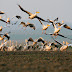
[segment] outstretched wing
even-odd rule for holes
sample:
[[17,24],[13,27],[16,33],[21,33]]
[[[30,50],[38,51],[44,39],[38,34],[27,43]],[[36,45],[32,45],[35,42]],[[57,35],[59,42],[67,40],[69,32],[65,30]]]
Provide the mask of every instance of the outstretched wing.
[[31,37],[28,39],[28,43],[29,41],[34,42],[34,41]]
[[21,16],[16,15],[16,18],[21,19]]
[[35,28],[34,24],[28,24],[26,25],[34,29],[35,31]]
[[4,34],[5,38],[6,36],[8,40],[11,39],[9,38],[11,37],[6,34]]
[[71,39],[60,34],[58,34],[59,36],[70,39],[71,41],[72,39]]
[[22,22],[18,25],[22,25],[20,24],[25,25],[27,24],[24,22]]
[[58,16],[54,21],[54,22],[57,21],[58,21]]
[[19,7],[22,11],[27,13],[28,15],[29,13],[29,16],[33,14],[25,10],[19,5],[18,4]]
[[72,30],[66,23],[63,27],[68,29],[71,30]]
[[0,11],[0,14],[6,14],[2,11]]
[[35,18],[39,19],[45,22],[49,22],[37,16]]
[[7,23],[5,20],[1,19],[0,20],[1,21]]
[[45,43],[43,39],[41,38],[40,38],[36,41],[38,42],[42,42],[44,44]]
[[38,19],[42,26],[43,25],[45,25],[40,21],[42,20]]
[[52,37],[53,40],[57,43],[61,45],[63,45],[63,44],[59,42]]

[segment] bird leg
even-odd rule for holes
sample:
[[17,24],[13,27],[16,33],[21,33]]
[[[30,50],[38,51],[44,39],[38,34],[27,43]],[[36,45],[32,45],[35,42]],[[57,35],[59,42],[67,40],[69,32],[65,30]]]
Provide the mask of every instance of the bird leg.
[[46,31],[45,29],[45,33],[46,35]]
[[7,22],[6,25],[7,27]]
[[43,28],[42,30],[42,35],[43,33]]
[[23,29],[23,28],[24,27],[20,28]]
[[26,26],[25,29],[23,30],[26,30]]

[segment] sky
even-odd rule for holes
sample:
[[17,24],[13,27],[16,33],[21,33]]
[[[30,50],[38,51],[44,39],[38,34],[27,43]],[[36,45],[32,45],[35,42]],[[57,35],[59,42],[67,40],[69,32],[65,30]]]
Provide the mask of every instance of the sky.
[[65,20],[63,21],[67,22],[72,23],[72,0],[0,0],[0,11],[4,11],[7,15],[7,16],[11,18],[12,17],[15,15],[21,15],[23,19],[28,19],[28,15],[20,10],[17,4],[19,4],[26,10],[32,13],[35,13],[37,11],[41,12],[37,15],[40,17],[44,19],[52,19],[53,20],[57,17],[59,17],[59,21]]

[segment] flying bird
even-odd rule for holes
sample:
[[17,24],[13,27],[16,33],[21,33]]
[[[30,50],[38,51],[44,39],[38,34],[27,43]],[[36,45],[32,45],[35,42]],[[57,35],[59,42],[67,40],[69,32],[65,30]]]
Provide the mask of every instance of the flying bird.
[[36,12],[35,14],[33,14],[25,10],[19,5],[18,5],[20,9],[24,12],[26,12],[29,16],[30,19],[32,19],[36,18],[41,20],[45,22],[48,22],[43,19],[37,16],[38,15],[36,14],[40,12]]
[[24,27],[25,27],[24,31],[25,30],[27,26],[28,26],[33,29],[35,30],[35,28],[34,24],[32,24],[28,22],[27,21],[27,25],[25,22],[22,22],[18,25],[23,25],[22,29]]
[[41,24],[43,28],[42,29],[42,33],[43,35],[43,30],[45,30],[45,35],[46,33],[46,31],[50,25],[46,24],[48,25],[44,25],[41,21],[42,20],[38,19]]
[[47,19],[48,23],[52,23],[53,27],[54,27],[55,22],[58,21],[58,16],[57,18],[53,20]]
[[65,25],[63,20],[61,24],[60,22],[55,23],[59,26],[63,25],[63,27],[67,29],[72,30],[72,28],[66,24]]
[[69,38],[63,35],[58,33],[59,34],[48,33],[50,34],[44,34],[46,35],[57,36],[55,37],[60,36],[62,36],[60,37],[66,38],[70,40],[72,40],[72,39]]
[[3,35],[3,39],[6,37],[8,41],[10,38],[9,34],[12,32],[7,32],[9,33],[3,33],[5,34],[1,33],[0,36]]
[[0,11],[0,14],[6,14],[2,11]]
[[52,37],[53,40],[57,43],[61,45],[60,50],[60,51],[64,51],[65,50],[70,46],[72,46],[72,44],[69,44],[66,40],[66,45],[64,41],[62,42],[64,43],[61,43],[56,40]]
[[27,26],[28,26],[33,29],[35,30],[36,29],[34,25],[34,24],[27,22]]
[[41,37],[36,41],[38,42],[42,42],[44,45],[45,42],[43,38]]

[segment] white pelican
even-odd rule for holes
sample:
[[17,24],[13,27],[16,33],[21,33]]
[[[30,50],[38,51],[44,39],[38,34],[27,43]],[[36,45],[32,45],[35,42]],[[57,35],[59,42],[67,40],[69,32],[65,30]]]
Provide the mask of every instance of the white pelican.
[[58,17],[54,20],[47,19],[48,23],[52,23],[52,24],[54,28],[54,24],[57,20],[58,22]]
[[0,14],[6,14],[2,11],[0,11]]
[[66,24],[65,25],[63,20],[61,24],[60,22],[55,23],[59,26],[63,25],[63,27],[67,29],[72,30],[72,28]]
[[40,12],[36,12],[35,14],[33,14],[25,10],[19,5],[18,5],[20,9],[24,12],[26,12],[29,16],[30,19],[32,19],[36,18],[46,22],[48,22],[43,19],[37,16],[38,15],[36,14]]
[[28,51],[30,47],[31,48],[33,46],[29,45],[28,46],[28,41],[29,40],[25,39],[25,43],[24,47],[20,50],[23,51]]
[[33,29],[35,30],[35,28],[34,24],[27,22],[27,24],[24,22],[22,22],[18,25],[23,25],[22,29],[24,27],[25,27],[24,31],[25,30],[27,26],[28,26]]
[[41,19],[38,19],[41,24],[43,28],[42,29],[42,33],[43,35],[43,30],[45,30],[45,35],[46,33],[46,31],[50,25],[46,24],[48,25],[44,25],[40,20]]
[[44,43],[44,51],[50,51],[51,49],[51,44],[50,42],[48,46],[47,42],[45,45]]
[[41,36],[40,38],[38,38],[37,42],[42,42],[44,45],[45,41]]
[[7,33],[3,34],[0,34],[1,35],[3,35],[3,39],[6,37],[8,41],[10,38],[9,33],[12,33],[10,32]]
[[63,51],[67,49],[69,47],[67,46],[72,46],[72,44],[69,44],[67,41],[66,44],[65,44],[64,40],[63,43],[58,42],[57,40],[53,39],[55,42],[61,45],[60,51]]

